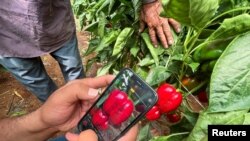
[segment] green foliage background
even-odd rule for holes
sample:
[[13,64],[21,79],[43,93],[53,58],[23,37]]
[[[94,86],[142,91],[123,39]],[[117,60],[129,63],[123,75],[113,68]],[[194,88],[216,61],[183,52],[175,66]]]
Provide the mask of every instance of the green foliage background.
[[[207,139],[207,124],[244,124],[249,123],[249,115],[248,111],[250,107],[249,103],[250,95],[250,52],[249,48],[250,34],[250,17],[249,12],[250,0],[162,0],[164,9],[161,16],[174,18],[182,24],[182,31],[179,35],[172,31],[175,40],[175,44],[166,50],[162,47],[154,48],[150,41],[149,36],[146,29],[143,33],[139,33],[139,13],[141,4],[139,0],[75,0],[73,4],[73,8],[76,15],[80,22],[81,29],[91,32],[91,38],[88,50],[85,52],[85,56],[96,52],[96,57],[89,61],[86,67],[89,69],[92,64],[96,62],[102,63],[103,67],[98,70],[98,75],[102,75],[108,73],[115,73],[125,67],[131,68],[150,84],[154,89],[161,83],[165,81],[172,84],[183,93],[184,101],[180,108],[184,117],[181,122],[175,125],[171,125],[171,131],[170,135],[156,137],[148,136],[151,123],[143,127],[140,134],[140,139],[145,139],[145,134],[148,140],[183,140],[198,141]],[[195,101],[204,109],[200,112],[194,111],[188,104],[188,96],[194,94],[198,89],[203,87],[207,88],[209,95],[209,107],[203,107],[199,101]],[[186,89],[181,82],[182,78],[187,75],[198,77],[202,83],[196,88],[192,90]]]

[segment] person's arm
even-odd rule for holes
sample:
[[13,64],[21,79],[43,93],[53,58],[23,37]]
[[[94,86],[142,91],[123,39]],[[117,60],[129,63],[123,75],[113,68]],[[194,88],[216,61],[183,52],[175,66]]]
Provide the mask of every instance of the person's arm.
[[46,127],[47,126],[43,124],[40,118],[40,114],[38,109],[37,111],[34,112],[24,116],[11,118],[4,119],[0,121],[0,127],[1,131],[0,133],[1,139],[3,139],[5,141],[17,141],[15,140],[22,141],[43,141],[47,139],[57,132],[58,130],[52,128]]
[[107,86],[113,79],[113,76],[108,75],[104,76],[95,78],[88,78],[80,80],[75,80],[70,82],[52,94],[49,98],[40,108],[33,112],[27,115],[21,117],[9,118],[0,120],[0,125],[1,133],[0,131],[1,140],[8,141],[43,141],[51,137],[55,133],[59,131],[67,131],[75,126],[93,103],[96,98],[98,94],[98,88],[102,88]]
[[149,34],[152,42],[155,47],[159,46],[158,45],[157,37],[159,38],[163,46],[166,48],[174,43],[174,40],[171,32],[170,25],[174,28],[176,32],[180,32],[180,24],[176,21],[174,19],[168,18],[170,19],[166,18],[160,17],[160,13],[162,9],[162,6],[160,1],[158,0],[142,0],[142,5],[140,17],[141,22],[140,23],[140,32],[142,32],[147,24],[149,30]]
[[[94,102],[98,95],[98,88],[102,88],[108,86],[115,76],[108,75],[95,78],[88,78],[80,80],[75,80],[70,82],[52,94],[49,98],[40,108],[33,112],[27,115],[21,117],[9,118],[0,120],[0,125],[1,133],[0,131],[1,140],[8,141],[43,141],[48,139],[54,134],[59,131],[67,131],[72,128],[76,126],[79,121],[86,112]],[[137,128],[134,128],[132,132],[134,132],[124,136],[125,139],[133,140],[136,139],[137,132]],[[89,132],[87,136],[92,136]]]

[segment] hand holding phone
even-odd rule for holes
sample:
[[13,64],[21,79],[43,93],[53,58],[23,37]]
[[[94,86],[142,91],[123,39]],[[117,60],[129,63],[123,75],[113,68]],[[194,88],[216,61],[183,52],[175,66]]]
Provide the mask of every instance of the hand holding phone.
[[82,118],[78,124],[79,131],[90,129],[94,130],[97,134],[100,141],[111,141],[119,139],[123,135],[144,116],[147,112],[156,102],[158,98],[156,92],[141,79],[130,69],[123,69],[116,77],[103,93],[93,105],[89,110],[86,115]]

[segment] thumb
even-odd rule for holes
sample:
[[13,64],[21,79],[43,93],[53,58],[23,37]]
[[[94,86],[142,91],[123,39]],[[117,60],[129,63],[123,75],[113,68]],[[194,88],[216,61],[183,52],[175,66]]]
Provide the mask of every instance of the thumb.
[[65,136],[68,141],[78,141],[79,135],[73,133],[67,132]]
[[87,141],[85,140],[92,141],[98,141],[98,137],[96,133],[92,130],[90,129],[87,130],[80,133],[78,141]]
[[75,134],[68,132],[67,132],[65,136],[68,141],[87,141],[85,140],[92,141],[98,141],[98,138],[96,134],[93,130],[89,129],[87,130],[86,130],[80,133],[80,135]]

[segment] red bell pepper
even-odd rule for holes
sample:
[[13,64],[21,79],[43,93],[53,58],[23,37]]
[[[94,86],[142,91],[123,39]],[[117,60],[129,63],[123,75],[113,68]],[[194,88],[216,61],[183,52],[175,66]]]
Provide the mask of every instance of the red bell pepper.
[[120,125],[120,124],[128,119],[131,115],[134,109],[134,107],[133,103],[129,98],[128,100],[128,95],[124,92],[120,90],[116,89],[112,91],[106,101],[104,102],[103,107],[104,112],[109,116],[109,119],[112,124],[116,126]]
[[173,111],[179,107],[182,101],[182,95],[179,91],[178,93],[175,88],[171,85],[167,83],[163,83],[165,84],[160,85],[157,90],[158,98],[157,105],[159,108],[161,113],[167,113],[171,111]]
[[197,96],[199,100],[200,101],[206,103],[208,102],[208,97],[206,91],[205,90],[200,92],[199,92]]
[[167,113],[166,116],[167,120],[173,123],[175,123],[181,120],[181,116],[180,113],[175,112],[173,113]]
[[109,116],[110,114],[114,109],[118,108],[118,104],[119,106],[120,104],[125,102],[126,100],[127,102],[127,97],[128,97],[126,93],[117,89],[114,89],[110,94],[106,100],[103,105],[103,109]]
[[147,112],[146,117],[148,120],[156,120],[160,118],[161,114],[158,107],[156,106],[154,106]]
[[92,115],[92,122],[98,129],[105,130],[108,128],[108,116],[101,110],[103,109],[99,109],[95,111]]

